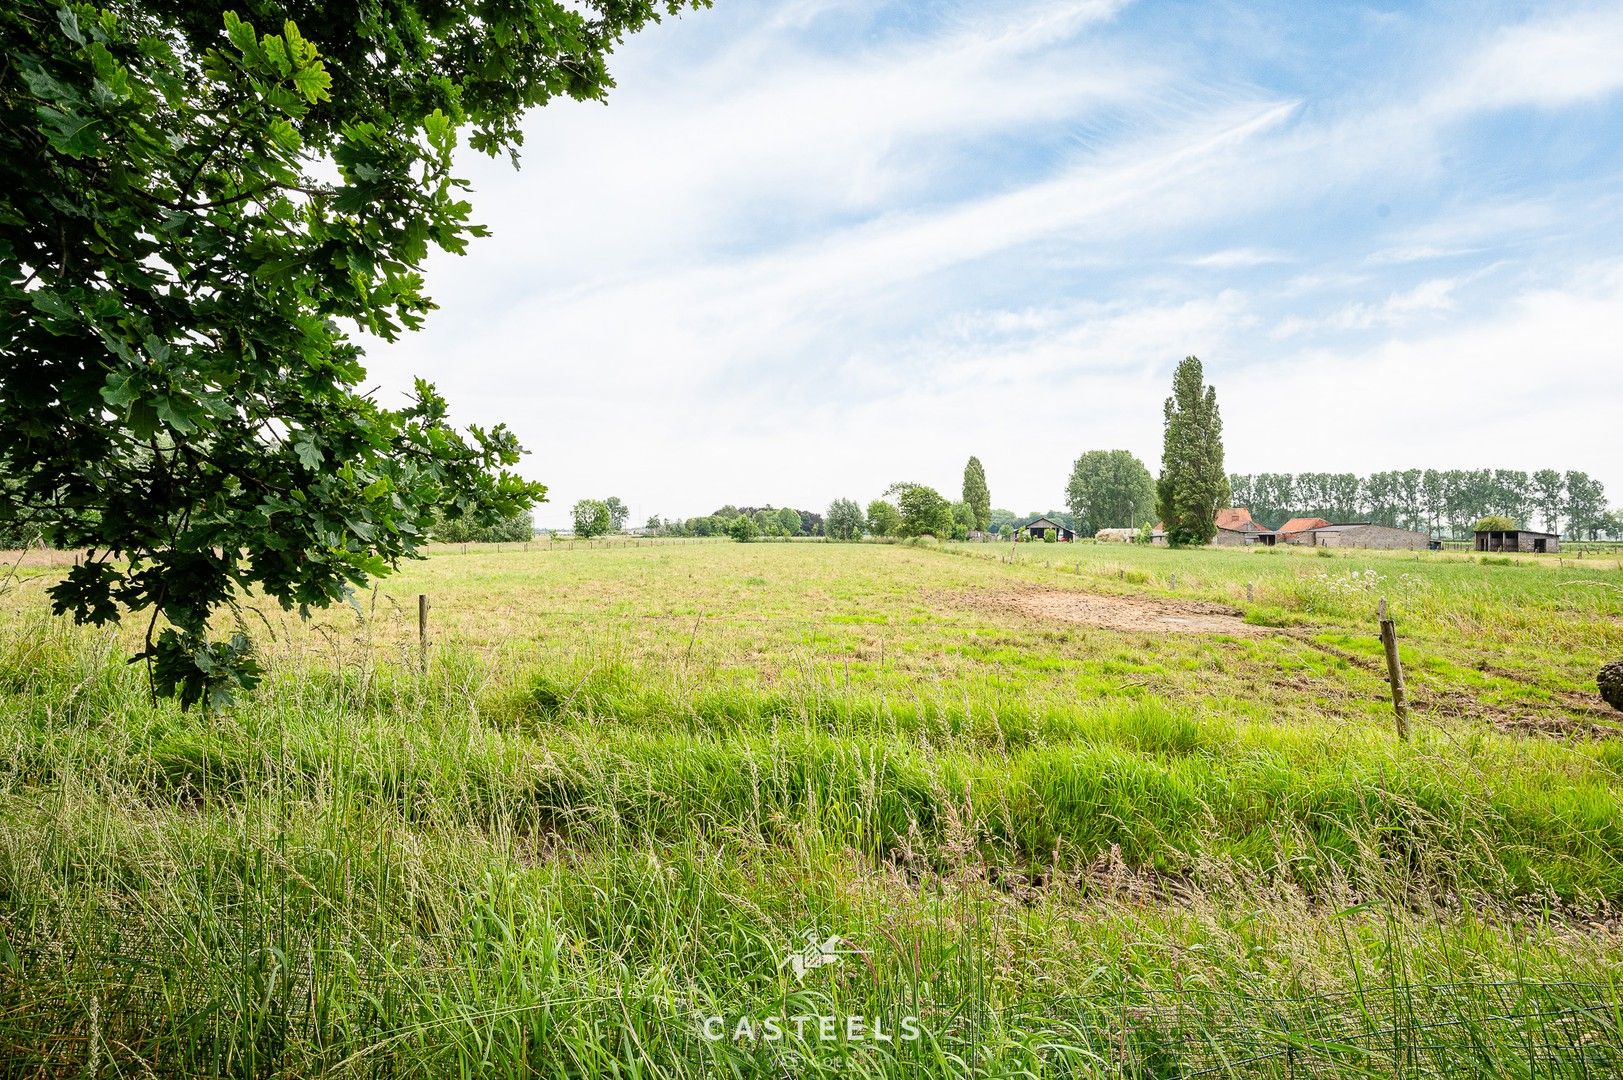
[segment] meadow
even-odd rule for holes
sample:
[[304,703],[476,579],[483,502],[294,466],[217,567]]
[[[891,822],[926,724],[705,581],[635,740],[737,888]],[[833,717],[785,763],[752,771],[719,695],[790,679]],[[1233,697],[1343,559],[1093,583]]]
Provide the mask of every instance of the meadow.
[[[45,591],[69,557],[29,555],[0,600],[0,1076],[1079,1076],[1615,1076],[1623,1065],[1623,717],[1598,701],[1594,671],[1623,652],[1623,573],[1614,560],[1292,550],[1162,550],[1127,545],[624,542],[447,547],[308,622],[246,597],[241,617],[268,667],[264,685],[241,704],[212,714],[153,703],[128,656],[139,630],[82,630],[50,616]],[[1383,597],[1396,617],[1414,710],[1412,740],[1397,739],[1373,611]],[[808,942],[833,940],[803,971],[786,961]],[[430,598],[427,653],[418,642],[417,595]]]

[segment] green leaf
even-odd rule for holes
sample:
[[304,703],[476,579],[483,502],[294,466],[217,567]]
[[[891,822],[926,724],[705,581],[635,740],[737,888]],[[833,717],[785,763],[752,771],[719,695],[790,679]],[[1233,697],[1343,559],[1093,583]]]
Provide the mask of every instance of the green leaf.
[[108,405],[121,410],[129,405],[137,398],[137,390],[135,384],[135,374],[131,372],[110,374],[101,392],[101,396]]
[[324,459],[321,451],[307,435],[301,435],[294,440],[293,447],[296,455],[302,464],[312,472],[319,472],[323,467]]
[[424,118],[423,125],[429,145],[443,154],[453,149],[455,143],[454,130],[448,117],[440,109],[436,109]]
[[229,41],[245,56],[252,56],[258,54],[257,37],[251,24],[243,21],[232,10],[224,13],[224,23]]
[[293,83],[306,100],[312,103],[328,99],[332,78],[319,61],[315,61],[309,66],[301,68],[293,74]]
[[64,6],[57,11],[58,22],[65,35],[76,44],[82,47],[87,43],[79,24],[76,13],[70,7]]
[[172,430],[182,435],[189,435],[198,431],[203,417],[201,410],[184,398],[167,395],[157,395],[152,400],[153,408],[159,419]]
[[49,126],[45,134],[51,145],[59,152],[69,157],[80,158],[97,156],[104,144],[100,131],[101,120],[97,117],[81,115],[77,112],[45,107],[40,110],[42,117],[46,119]]

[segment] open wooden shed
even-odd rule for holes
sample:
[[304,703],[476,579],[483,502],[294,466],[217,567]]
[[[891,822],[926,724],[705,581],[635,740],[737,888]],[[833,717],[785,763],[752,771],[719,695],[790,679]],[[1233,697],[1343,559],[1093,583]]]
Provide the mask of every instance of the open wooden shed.
[[1039,518],[1022,526],[1020,530],[1025,539],[1040,541],[1044,539],[1046,530],[1054,529],[1057,540],[1063,542],[1069,542],[1075,540],[1073,531],[1046,517]]
[[1480,530],[1475,532],[1475,550],[1482,552],[1550,553],[1559,552],[1559,534],[1526,530]]

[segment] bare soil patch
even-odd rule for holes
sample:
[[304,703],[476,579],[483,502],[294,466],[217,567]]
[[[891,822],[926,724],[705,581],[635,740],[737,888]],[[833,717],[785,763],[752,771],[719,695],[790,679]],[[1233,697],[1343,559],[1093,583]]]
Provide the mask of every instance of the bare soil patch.
[[1193,633],[1247,635],[1267,634],[1268,628],[1246,624],[1238,611],[1218,604],[1143,596],[1126,596],[1077,591],[1032,588],[1018,591],[976,596],[975,605],[1014,612],[1041,620],[1064,622],[1123,632],[1150,633]]

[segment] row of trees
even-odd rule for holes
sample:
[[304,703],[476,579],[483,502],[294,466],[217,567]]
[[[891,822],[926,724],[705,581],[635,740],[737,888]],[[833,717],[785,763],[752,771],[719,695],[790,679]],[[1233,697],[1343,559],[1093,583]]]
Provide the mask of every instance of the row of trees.
[[741,517],[748,519],[754,531],[748,538],[814,536],[824,535],[824,515],[788,507],[740,507],[729,504],[708,515],[680,520],[651,517],[647,524],[648,531],[670,537],[706,537],[736,535],[736,522]]
[[965,539],[973,533],[990,533],[1001,516],[1005,528],[1014,515],[993,508],[985,469],[978,457],[970,456],[964,467],[960,501],[954,502],[929,485],[908,481],[893,483],[880,498],[872,500],[865,510],[854,500],[842,498],[832,501],[826,513],[826,535],[833,540],[852,541],[867,535],[882,538],[908,538],[928,536],[944,539]]
[[449,517],[442,513],[436,516],[431,535],[432,540],[447,543],[510,543],[531,541],[534,536],[533,514],[527,510],[493,523],[485,523],[471,516]]
[[1215,536],[1215,512],[1223,506],[1247,506],[1256,520],[1276,525],[1296,516],[1321,517],[1334,521],[1361,520],[1437,533],[1464,533],[1483,517],[1495,516],[1527,527],[1537,518],[1547,530],[1582,538],[1623,535],[1623,512],[1608,510],[1603,484],[1581,471],[1484,469],[1470,470],[1411,469],[1370,473],[1366,478],[1352,473],[1246,474],[1225,475],[1221,417],[1213,387],[1204,383],[1201,362],[1191,355],[1178,364],[1171,397],[1166,400],[1162,470],[1150,497],[1148,470],[1127,451],[1090,451],[1076,461],[1066,495],[1081,535],[1106,527],[1138,527],[1158,515],[1173,545],[1207,543]]
[[1294,516],[1317,516],[1340,522],[1355,519],[1420,530],[1462,533],[1483,516],[1500,515],[1526,527],[1538,521],[1549,531],[1587,538],[1623,531],[1618,515],[1608,511],[1603,484],[1581,471],[1481,469],[1473,470],[1409,469],[1371,473],[1365,478],[1351,473],[1237,474],[1229,478],[1234,505],[1248,506],[1257,519],[1276,523]]

